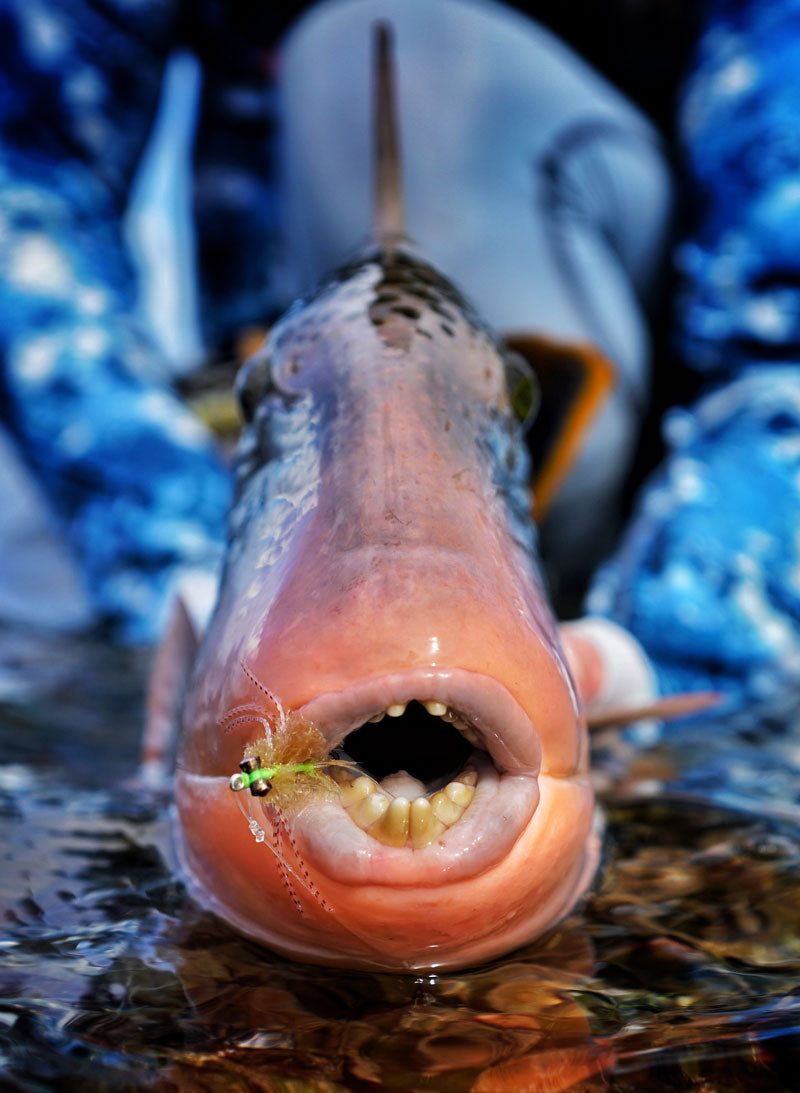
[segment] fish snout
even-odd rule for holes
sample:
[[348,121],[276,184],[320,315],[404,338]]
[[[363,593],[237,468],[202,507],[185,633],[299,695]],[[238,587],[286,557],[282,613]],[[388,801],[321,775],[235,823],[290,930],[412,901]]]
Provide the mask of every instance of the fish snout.
[[[598,856],[591,787],[586,770],[563,775],[547,773],[543,741],[527,711],[501,682],[472,671],[429,668],[388,674],[322,694],[284,716],[285,742],[274,722],[237,725],[250,739],[239,754],[269,765],[270,791],[260,797],[245,788],[232,793],[229,777],[179,771],[177,796],[183,858],[191,884],[202,900],[245,933],[288,955],[324,963],[399,971],[463,966],[504,952],[537,936],[570,910],[591,879]],[[274,744],[289,754],[299,738],[318,741],[315,761],[298,754],[294,774],[267,749]]]

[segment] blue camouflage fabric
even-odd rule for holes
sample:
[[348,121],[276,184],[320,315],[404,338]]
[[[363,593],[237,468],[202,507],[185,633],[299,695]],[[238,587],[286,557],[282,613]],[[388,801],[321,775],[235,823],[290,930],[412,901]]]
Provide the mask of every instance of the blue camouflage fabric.
[[2,421],[41,480],[84,571],[97,613],[128,639],[147,640],[159,631],[169,590],[180,576],[210,573],[220,552],[230,481],[205,432],[171,392],[161,358],[135,323],[136,282],[120,228],[129,189],[156,110],[165,60],[178,43],[196,50],[204,65],[205,79],[195,159],[195,207],[204,334],[214,345],[226,342],[238,324],[265,320],[267,272],[275,220],[269,148],[273,120],[265,46],[277,33],[269,13],[242,15],[247,5],[206,0],[191,4],[165,0],[0,0],[0,348],[2,352]]
[[800,701],[800,3],[795,0],[712,3],[682,100],[680,127],[687,174],[687,205],[693,219],[676,255],[681,281],[677,313],[677,348],[685,363],[703,376],[708,391],[692,409],[671,411],[664,421],[669,458],[644,491],[621,549],[595,580],[588,609],[615,618],[640,639],[656,666],[662,690],[711,687],[727,693],[726,716],[735,724],[790,720]]

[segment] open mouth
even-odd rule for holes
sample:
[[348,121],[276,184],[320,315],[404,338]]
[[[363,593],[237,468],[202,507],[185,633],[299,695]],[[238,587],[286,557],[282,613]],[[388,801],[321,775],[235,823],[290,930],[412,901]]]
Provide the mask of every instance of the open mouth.
[[332,767],[331,773],[339,785],[342,805],[356,825],[385,846],[423,848],[456,824],[474,799],[480,759],[473,756],[482,743],[477,732],[458,712],[439,700],[415,701],[390,704],[387,709],[371,716],[365,724],[350,732],[333,755],[352,764],[354,768]]

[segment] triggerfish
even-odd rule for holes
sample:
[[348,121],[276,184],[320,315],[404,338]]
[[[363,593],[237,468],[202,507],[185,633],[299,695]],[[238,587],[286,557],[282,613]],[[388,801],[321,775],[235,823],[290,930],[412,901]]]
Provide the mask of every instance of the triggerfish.
[[[535,400],[535,381],[444,277],[423,260],[405,236],[387,30],[378,31],[375,228],[368,248],[282,318],[236,381],[245,425],[236,460],[236,487],[218,603],[195,656],[185,692],[174,785],[180,853],[191,890],[200,901],[244,933],[291,958],[392,971],[460,967],[495,957],[538,936],[569,912],[589,886],[599,858],[586,722],[540,574],[529,496],[529,459],[522,432]],[[151,724],[147,753],[151,759],[164,750]],[[164,653],[156,675],[173,671]],[[150,722],[160,721],[157,697]]]

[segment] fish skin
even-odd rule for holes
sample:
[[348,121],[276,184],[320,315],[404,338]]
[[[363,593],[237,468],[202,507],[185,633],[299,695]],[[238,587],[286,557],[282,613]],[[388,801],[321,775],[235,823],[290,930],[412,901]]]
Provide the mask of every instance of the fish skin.
[[[598,857],[586,727],[539,574],[528,497],[528,463],[521,428],[509,405],[502,347],[445,279],[405,246],[373,250],[335,275],[313,298],[290,309],[237,384],[249,420],[240,448],[228,551],[218,603],[198,655],[185,707],[175,786],[182,858],[192,889],[200,900],[247,934],[288,955],[318,962],[394,971],[465,966],[498,955],[540,934],[570,910],[591,881]],[[227,784],[246,748],[257,736],[254,725],[219,728],[228,711],[263,698],[241,669],[242,664],[291,711],[324,711],[315,722],[331,747],[383,704],[405,697],[440,698],[448,688],[481,726],[486,745],[506,771],[482,821],[477,800],[437,846],[392,851],[363,834],[336,803],[311,804],[292,823],[302,862],[287,848],[288,863],[308,870],[322,903],[304,891],[302,916],[290,900],[274,857],[254,842]],[[358,709],[367,690],[372,706]],[[387,718],[375,731],[392,731]]]
[[[399,149],[394,114],[390,29],[380,25],[375,32],[376,196],[372,246],[279,322],[236,383],[247,424],[240,444],[228,549],[217,606],[200,648],[186,698],[175,782],[179,845],[186,876],[197,898],[245,933],[287,955],[324,963],[393,971],[461,967],[498,955],[539,935],[570,910],[589,884],[599,858],[585,723],[541,580],[529,504],[527,451],[506,389],[509,357],[453,286],[418,256],[404,238]],[[475,796],[459,820],[422,849],[385,846],[358,828],[337,799],[313,796],[288,818],[266,808],[249,826],[228,783],[244,754],[286,712],[288,726],[312,723],[330,750],[378,712],[413,699],[442,701],[470,722],[481,741]],[[386,717],[371,732],[402,733],[402,723]]]

